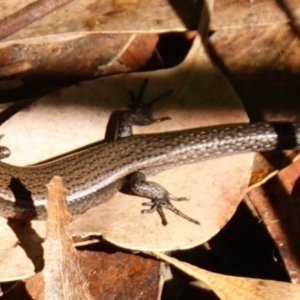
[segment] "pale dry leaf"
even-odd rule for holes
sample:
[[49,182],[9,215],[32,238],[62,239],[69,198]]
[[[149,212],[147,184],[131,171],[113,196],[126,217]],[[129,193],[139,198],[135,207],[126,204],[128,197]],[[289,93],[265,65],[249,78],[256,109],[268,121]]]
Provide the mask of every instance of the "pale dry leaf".
[[[12,149],[11,163],[18,157],[23,157],[16,164],[34,163],[74,149],[103,137],[108,117],[113,110],[125,107],[127,103],[127,88],[137,91],[145,75],[151,80],[146,96],[147,101],[170,88],[174,89],[173,97],[155,106],[155,115],[172,115],[172,121],[154,125],[149,129],[138,129],[134,132],[154,132],[225,123],[246,122],[247,118],[237,96],[226,80],[211,63],[199,38],[197,38],[191,51],[184,62],[176,68],[165,71],[137,74],[133,76],[119,76],[83,83],[75,87],[64,89],[57,94],[44,97],[37,103],[24,110],[7,122],[1,129],[7,133],[4,143]],[[200,228],[166,211],[170,226],[163,227],[157,215],[141,216],[140,212],[143,199],[131,196],[118,195],[108,202],[109,206],[102,206],[83,215],[73,232],[74,235],[104,234],[107,239],[129,248],[162,249],[188,248],[203,242],[218,232],[233,214],[247,185],[251,163],[251,155],[244,155],[225,159],[221,159],[193,166],[183,167],[155,177],[174,194],[180,196],[189,196],[191,200],[186,203],[178,203],[178,208],[188,214],[197,218],[202,224]],[[13,143],[18,140],[21,144]]]
[[76,252],[77,250],[74,248],[72,239],[68,231],[68,226],[72,220],[67,208],[66,200],[67,190],[63,187],[62,178],[55,176],[47,186],[48,192],[48,202],[47,206],[48,218],[46,224],[46,238],[44,244],[45,256],[45,267],[43,271],[44,285],[44,299],[92,299],[88,289],[88,283],[81,272],[79,261],[79,257]]
[[[154,109],[155,118],[168,115],[172,117],[171,121],[156,124],[143,128],[136,128],[134,133],[159,132],[225,123],[246,122],[247,117],[237,96],[226,80],[211,63],[199,38],[197,38],[188,56],[178,67],[163,71],[112,77],[83,83],[43,98],[2,125],[1,130],[5,135],[2,143],[10,148],[12,155],[6,161],[11,164],[26,165],[47,159],[96,141],[104,137],[107,121],[112,111],[124,108],[128,103],[128,88],[137,92],[145,76],[149,78],[149,84],[145,97],[146,102],[169,89],[175,89],[171,97],[158,103]],[[90,210],[75,221],[72,231],[73,236],[102,235],[108,240],[124,247],[135,249],[157,249],[161,250],[190,248],[207,241],[221,229],[232,216],[241,200],[247,185],[251,170],[252,154],[245,154],[187,166],[164,172],[150,179],[160,182],[174,195],[190,197],[190,201],[175,203],[176,207],[201,222],[201,226],[194,225],[166,210],[169,226],[163,227],[158,214],[141,215],[142,203],[145,199],[119,193],[108,202]]]
[[202,281],[210,287],[218,296],[222,300],[234,299],[237,300],[280,300],[284,299],[295,300],[299,299],[300,289],[300,285],[289,283],[270,280],[258,279],[230,276],[211,272],[194,266],[188,263],[183,262],[159,252],[145,252],[148,254],[164,261],[177,268],[196,279]]
[[[19,246],[17,237],[16,236],[11,229],[7,224],[7,222],[4,218],[0,218],[0,236],[1,240],[0,255],[1,258],[0,263],[1,268],[0,275],[0,282],[10,281],[17,279],[21,279],[32,276],[34,274],[33,270],[34,268],[32,263],[26,256],[21,246]],[[17,271],[17,270],[21,270],[21,274]]]
[[[170,172],[165,172],[149,179],[162,183],[173,195],[190,197],[190,202],[175,203],[178,208],[201,222],[200,227],[186,221],[167,211],[166,215],[170,225],[162,228],[160,218],[156,215],[140,215],[141,204],[144,200],[138,197],[130,201],[130,208],[123,205],[129,197],[123,194],[118,195],[100,207],[87,212],[88,218],[82,218],[75,221],[73,229],[74,235],[84,236],[99,234],[97,216],[105,214],[102,220],[103,233],[104,238],[123,247],[130,247],[136,249],[158,249],[163,250],[188,248],[204,242],[217,233],[231,217],[240,201],[247,185],[251,169],[252,155],[247,154],[224,159],[220,159],[174,169]],[[201,44],[196,40],[193,48],[184,62],[178,67],[169,70],[146,74],[150,81],[150,94],[154,96],[164,89],[175,88],[174,92],[171,98],[158,104],[155,109],[159,112],[155,116],[163,116],[168,115],[172,117],[171,121],[153,125],[148,128],[140,128],[136,130],[140,133],[151,132],[159,132],[222,123],[245,122],[247,118],[234,93],[227,83],[211,64],[206,56]]]

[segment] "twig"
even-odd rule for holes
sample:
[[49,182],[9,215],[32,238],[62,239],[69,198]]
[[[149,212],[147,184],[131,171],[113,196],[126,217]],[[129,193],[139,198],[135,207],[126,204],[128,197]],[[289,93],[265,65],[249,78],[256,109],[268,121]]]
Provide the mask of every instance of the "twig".
[[1,40],[23,28],[37,20],[54,11],[62,6],[67,4],[74,0],[39,0],[26,6],[14,13],[10,15],[1,21],[0,22],[0,40]]

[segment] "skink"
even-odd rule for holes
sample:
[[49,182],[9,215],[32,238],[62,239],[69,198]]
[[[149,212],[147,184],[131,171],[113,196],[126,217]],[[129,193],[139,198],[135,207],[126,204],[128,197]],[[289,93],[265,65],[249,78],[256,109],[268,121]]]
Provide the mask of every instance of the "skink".
[[[107,200],[120,188],[125,177],[133,172],[144,170],[151,173],[181,165],[188,164],[213,158],[253,151],[259,152],[280,149],[300,149],[300,123],[264,123],[235,124],[198,128],[180,131],[154,134],[132,136],[104,144],[100,144],[56,160],[38,165],[25,167],[16,167],[0,161],[0,215],[9,218],[29,218],[42,219],[46,218],[45,205],[47,197],[45,186],[55,174],[63,177],[65,186],[68,190],[67,201],[72,214],[79,214]],[[33,202],[25,201],[24,197],[11,192],[12,180],[23,184],[30,193],[29,197]]]

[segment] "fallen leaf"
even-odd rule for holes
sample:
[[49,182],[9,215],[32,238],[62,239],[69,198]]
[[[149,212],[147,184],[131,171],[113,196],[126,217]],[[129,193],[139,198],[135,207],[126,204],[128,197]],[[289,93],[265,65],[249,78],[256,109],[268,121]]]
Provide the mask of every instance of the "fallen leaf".
[[148,254],[164,261],[178,268],[186,274],[203,282],[213,289],[214,292],[219,296],[221,300],[233,299],[238,300],[255,300],[279,300],[284,299],[295,300],[299,298],[300,289],[300,285],[289,283],[270,280],[246,278],[242,277],[229,276],[211,272],[194,266],[188,263],[183,262],[159,252],[145,252]]
[[[94,299],[101,299],[114,300],[121,296],[124,299],[139,299],[144,300],[153,299],[157,299],[161,293],[162,285],[161,263],[151,258],[139,256],[131,253],[126,253],[115,247],[106,243],[99,243],[84,249],[78,250],[77,253],[80,258],[80,270],[89,284],[89,291]],[[3,289],[6,299],[24,299],[25,295],[31,298],[37,299],[43,299],[44,291],[42,272],[40,272],[23,281],[19,281],[8,289]]]
[[[159,132],[209,125],[239,122],[247,122],[247,117],[237,96],[227,81],[211,62],[205,48],[197,37],[191,50],[183,63],[174,68],[162,71],[111,77],[82,83],[42,98],[36,103],[21,111],[1,126],[1,133],[6,133],[2,143],[10,148],[12,154],[6,162],[13,164],[22,165],[34,163],[62,154],[98,140],[104,137],[107,121],[112,111],[125,107],[127,103],[127,90],[137,91],[144,77],[149,78],[150,83],[145,96],[146,100],[152,99],[169,89],[174,89],[172,97],[155,105],[155,117],[170,115],[171,121],[153,125],[148,128],[135,128],[134,133]],[[246,189],[251,170],[252,154],[244,154],[181,167],[148,179],[160,182],[174,195],[190,197],[190,201],[176,203],[176,207],[185,213],[201,222],[201,226],[195,225],[167,211],[166,215],[169,225],[163,228],[158,214],[141,215],[142,204],[145,200],[139,197],[119,193],[108,202],[88,211],[74,222],[71,235],[84,238],[91,235],[102,235],[105,239],[123,247],[134,249],[152,249],[163,250],[191,248],[208,240],[224,226],[234,213]]]
[[[58,34],[66,34],[76,32],[124,32],[144,32],[155,31],[186,31],[186,26],[178,16],[176,10],[180,8],[181,16],[189,28],[197,28],[198,18],[198,12],[201,6],[197,2],[182,6],[180,1],[174,1],[171,6],[168,1],[157,1],[153,0],[149,2],[123,1],[114,4],[108,1],[103,1],[99,3],[92,0],[85,1],[73,1],[66,5],[59,8],[53,13],[48,14],[39,19],[6,38],[5,40],[18,40],[30,37],[34,37]],[[0,15],[0,21],[12,15],[30,3],[30,0],[19,2],[21,1],[12,0],[1,4]],[[45,6],[45,2],[41,6]]]
[[44,288],[44,295],[43,299],[92,299],[88,289],[88,283],[82,274],[80,268],[79,257],[76,250],[73,245],[73,242],[68,230],[68,226],[72,220],[67,208],[66,198],[67,192],[62,183],[62,178],[55,176],[47,186],[48,192],[48,201],[47,206],[48,218],[46,222],[46,236],[44,244],[45,253],[44,257],[45,261],[45,266],[43,270]]
[[247,195],[259,216],[264,223],[268,231],[272,237],[277,247],[292,282],[299,284],[300,282],[300,270],[298,262],[300,258],[299,251],[299,245],[300,241],[299,236],[299,213],[300,211],[299,190],[300,161],[297,162],[280,171],[277,176],[273,178],[262,186],[251,190]]
[[289,150],[285,151],[264,153],[255,153],[253,166],[251,178],[249,184],[248,191],[263,184],[278,174],[278,172],[288,166],[294,162],[298,161],[300,157],[298,151],[294,150]]
[[[0,44],[0,55],[4,56],[8,59],[3,60],[0,70],[0,74],[1,78],[23,75],[56,77],[72,79],[78,79],[125,72],[131,71],[145,65],[151,56],[158,40],[158,36],[154,34],[143,34],[139,35],[129,34],[109,34],[75,33],[64,36],[46,36],[35,38],[27,39],[21,42],[8,42]],[[11,60],[11,56],[6,54],[15,51],[14,60]],[[83,51],[85,54],[85,59],[81,59]],[[16,49],[16,43],[18,43],[18,49]],[[104,52],[103,49],[109,49]]]
[[[197,12],[200,8],[198,2],[181,5],[179,0],[171,4],[167,1],[154,1],[148,3],[132,1],[120,1],[112,5],[109,1],[98,3],[90,0],[86,1],[63,1],[54,1],[50,4],[45,1],[37,1],[33,3],[13,0],[6,3],[0,4],[0,38],[4,38],[0,44],[1,63],[0,68],[0,78],[7,78],[23,75],[50,78],[67,78],[68,80],[92,78],[96,76],[128,72],[144,66],[154,52],[158,38],[158,33],[174,31],[182,32],[189,28],[196,28],[199,17]],[[175,11],[180,6],[180,18]],[[66,4],[56,8],[55,5]]]
[[[157,249],[162,250],[191,248],[208,240],[223,227],[235,211],[247,186],[251,170],[252,154],[244,154],[181,167],[148,179],[162,183],[173,195],[189,197],[191,201],[176,203],[177,208],[200,221],[201,226],[195,225],[167,211],[166,215],[170,225],[163,228],[158,214],[141,215],[142,203],[145,199],[119,193],[108,202],[87,212],[73,224],[72,234],[76,236],[103,235],[105,239],[124,247],[134,249]],[[96,141],[104,137],[107,120],[112,111],[125,107],[128,89],[137,91],[143,80],[139,74],[128,76],[118,76],[82,83],[77,86],[61,90],[59,94],[53,94],[43,98],[2,125],[1,131],[5,136],[2,143],[10,148],[12,154],[6,161],[11,164],[26,165],[47,159]],[[147,128],[135,128],[135,133],[159,132],[224,123],[245,122],[247,118],[237,97],[227,82],[211,63],[199,39],[195,39],[193,48],[183,63],[177,67],[168,70],[143,74],[150,82],[145,96],[147,100],[153,98],[169,89],[174,89],[173,96],[155,105],[155,117],[170,115],[171,121],[151,125]]]
[[[252,27],[247,30],[243,27],[239,28],[219,30],[212,36],[210,40],[213,44],[212,46],[213,50],[217,56],[222,57],[224,67],[228,68],[232,74],[247,76],[265,76],[270,78],[276,74],[286,74],[288,70],[294,75],[299,74],[300,70],[299,63],[294,61],[299,54],[299,42],[296,37],[297,35],[290,26],[279,23],[266,26],[256,26]],[[273,46],[270,48],[270,40]]]
[[216,30],[228,28],[246,27],[248,26],[261,27],[271,25],[277,23],[281,25],[290,21],[299,19],[299,8],[296,2],[288,0],[281,4],[273,1],[260,1],[250,0],[235,2],[228,0],[219,0],[214,7],[214,15],[213,13],[210,26],[212,30]]
[[[66,206],[65,199],[66,191],[62,185],[61,178],[55,177],[48,186],[49,190],[49,201],[48,208],[49,218],[47,222],[47,236],[44,244],[45,260],[45,267],[43,271],[5,290],[6,297],[13,298],[24,297],[25,294],[35,299],[77,299],[90,298],[89,291],[94,299],[116,299],[116,297],[121,297],[132,299],[139,297],[139,299],[156,299],[161,292],[162,285],[158,283],[161,281],[161,263],[149,258],[140,257],[131,253],[123,253],[115,247],[103,243],[99,243],[83,250],[76,250],[68,233],[67,227],[71,219]],[[141,296],[141,289],[143,292]]]
[[34,275],[34,271],[40,271],[43,265],[42,262],[43,249],[41,244],[45,235],[45,228],[44,224],[35,222],[31,224],[22,224],[22,222],[9,222],[5,218],[0,218],[0,238],[1,242],[0,251],[0,282],[7,282],[25,279]]

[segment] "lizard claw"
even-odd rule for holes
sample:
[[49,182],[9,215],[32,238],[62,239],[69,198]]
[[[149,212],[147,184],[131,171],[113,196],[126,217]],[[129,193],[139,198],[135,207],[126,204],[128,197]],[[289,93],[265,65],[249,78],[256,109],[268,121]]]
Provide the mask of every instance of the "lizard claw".
[[172,119],[168,116],[162,117],[163,118],[154,119],[152,115],[152,109],[154,105],[156,102],[169,96],[173,91],[174,90],[169,90],[163,94],[159,96],[147,103],[143,102],[144,94],[148,83],[148,79],[145,79],[137,95],[134,94],[133,91],[129,91],[130,96],[131,100],[131,104],[129,106],[131,114],[132,121],[134,125],[144,126],[152,124],[152,123],[166,121]]
[[[169,209],[171,211],[181,217],[195,224],[200,225],[200,222],[188,216],[173,206],[169,199],[152,199],[152,200],[148,202],[142,203],[142,205],[146,206],[150,206],[150,208],[148,209],[142,210],[142,213],[151,213],[157,211],[161,218],[162,222],[162,223],[165,227],[168,224],[164,213],[163,208]],[[182,201],[187,200],[186,198],[178,198],[178,201]]]

